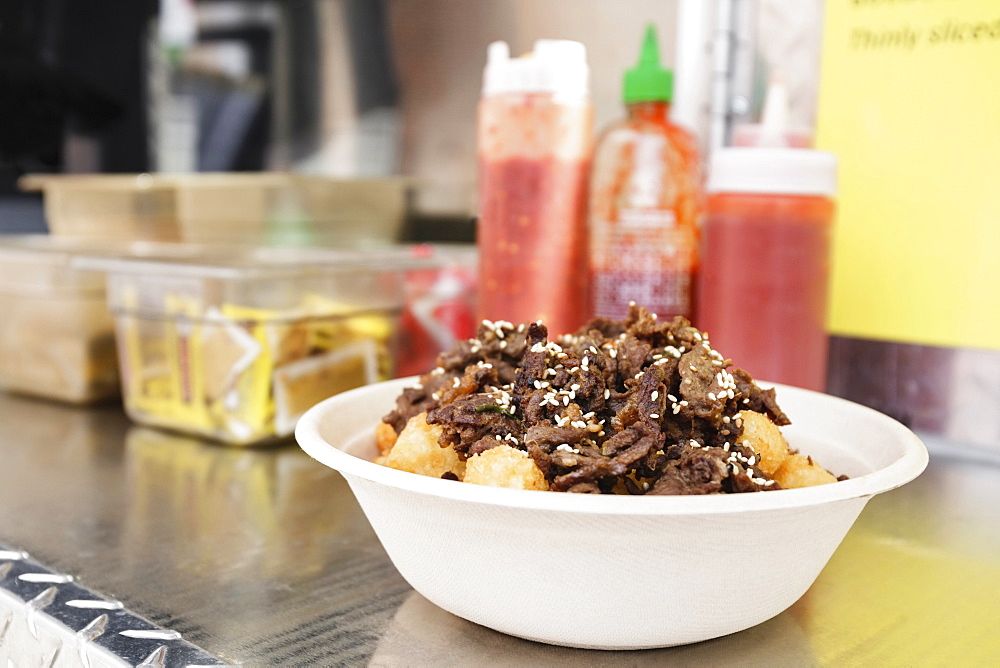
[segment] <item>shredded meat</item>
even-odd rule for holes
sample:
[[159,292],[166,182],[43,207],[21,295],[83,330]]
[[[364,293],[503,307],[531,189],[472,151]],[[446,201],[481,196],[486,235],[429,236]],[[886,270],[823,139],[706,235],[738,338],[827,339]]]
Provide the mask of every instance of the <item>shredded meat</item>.
[[633,306],[623,321],[595,320],[577,332],[550,342],[544,325],[483,321],[474,337],[439,355],[437,368],[421,377],[419,387],[405,390],[384,420],[399,433],[410,417],[426,411],[428,423],[442,426],[440,446],[454,448],[463,459],[504,443],[528,452],[554,490],[580,493],[697,494],[753,492],[780,488],[765,474],[752,468],[753,452],[739,442],[743,431],[735,415],[744,409],[764,413],[779,426],[790,423],[770,390],[760,389],[746,371],[735,368],[711,347],[705,335],[681,317],[663,323],[643,308]]

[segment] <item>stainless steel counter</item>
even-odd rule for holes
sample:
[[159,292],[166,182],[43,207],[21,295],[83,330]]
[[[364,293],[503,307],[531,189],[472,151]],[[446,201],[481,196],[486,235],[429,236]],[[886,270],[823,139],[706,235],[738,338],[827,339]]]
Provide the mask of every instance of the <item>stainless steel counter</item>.
[[265,450],[237,450],[131,425],[117,406],[81,410],[0,393],[0,544],[25,552],[49,569],[74,575],[76,584],[121,602],[125,608],[229,663],[245,665],[648,665],[989,665],[1000,657],[1000,454],[990,450],[955,450],[952,444],[927,437],[933,455],[926,474],[903,488],[873,499],[813,587],[788,611],[752,630],[696,645],[652,651],[609,653],[545,646],[502,635],[449,615],[413,592],[393,568],[340,475],[307,458],[295,445]]

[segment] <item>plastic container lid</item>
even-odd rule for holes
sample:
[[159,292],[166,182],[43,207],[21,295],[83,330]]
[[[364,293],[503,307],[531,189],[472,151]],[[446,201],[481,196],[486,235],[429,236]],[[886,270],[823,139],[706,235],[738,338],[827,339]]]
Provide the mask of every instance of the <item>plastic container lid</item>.
[[767,193],[797,195],[835,196],[837,188],[837,161],[833,154],[819,150],[786,148],[736,147],[717,149],[711,156],[708,180],[706,188],[707,193],[729,192],[740,193]]
[[655,28],[651,23],[647,28],[641,49],[639,63],[634,67],[626,71],[624,77],[623,97],[626,104],[661,101],[668,102],[672,101],[673,83],[673,72],[660,66],[660,58]]
[[586,97],[589,91],[589,69],[586,59],[586,49],[582,43],[568,40],[543,40],[535,41],[533,52],[521,57],[511,58],[508,44],[502,41],[492,42],[488,49],[488,59],[485,67],[482,93],[484,97],[506,93],[522,93],[535,92],[548,93],[565,97]]

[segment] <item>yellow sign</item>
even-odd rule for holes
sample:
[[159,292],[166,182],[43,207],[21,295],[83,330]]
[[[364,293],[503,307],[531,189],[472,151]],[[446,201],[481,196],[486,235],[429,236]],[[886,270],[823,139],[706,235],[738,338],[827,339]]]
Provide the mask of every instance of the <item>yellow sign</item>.
[[836,335],[932,345],[1000,349],[1000,4],[994,0],[827,0],[817,130],[817,147],[836,153],[840,162],[838,210],[834,242],[829,330]]

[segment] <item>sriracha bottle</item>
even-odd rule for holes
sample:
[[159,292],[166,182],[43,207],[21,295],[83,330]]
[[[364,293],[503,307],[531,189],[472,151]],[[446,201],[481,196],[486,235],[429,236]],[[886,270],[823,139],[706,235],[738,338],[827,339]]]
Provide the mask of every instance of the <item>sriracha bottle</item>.
[[664,318],[680,315],[692,318],[692,289],[697,267],[698,227],[701,202],[701,171],[696,141],[687,131],[669,121],[673,81],[672,73],[660,66],[655,30],[648,26],[639,64],[624,74],[624,98],[629,116],[606,130],[596,147],[589,200],[589,247],[593,313],[598,316],[619,319],[626,315],[631,300]]

